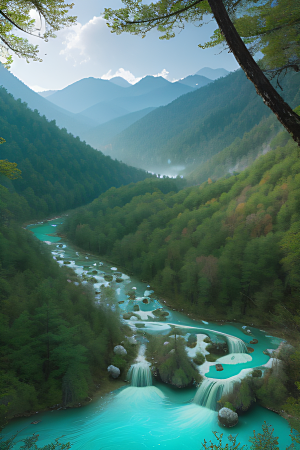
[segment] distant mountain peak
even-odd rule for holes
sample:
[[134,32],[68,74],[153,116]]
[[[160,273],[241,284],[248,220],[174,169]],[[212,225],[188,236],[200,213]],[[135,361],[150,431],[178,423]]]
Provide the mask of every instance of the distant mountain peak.
[[109,80],[110,82],[122,87],[129,87],[132,85],[129,82],[122,77],[118,76],[114,77]]
[[230,72],[223,68],[220,68],[214,69],[207,67],[204,67],[194,74],[203,76],[212,80],[215,80],[219,78],[227,76]]

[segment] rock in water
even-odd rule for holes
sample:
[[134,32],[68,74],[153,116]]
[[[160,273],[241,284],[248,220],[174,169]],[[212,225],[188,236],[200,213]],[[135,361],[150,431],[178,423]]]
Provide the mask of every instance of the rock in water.
[[127,354],[127,353],[126,349],[122,346],[120,345],[118,345],[114,347],[114,353],[118,355],[123,356]]
[[119,377],[120,373],[120,369],[115,366],[111,365],[107,367],[107,369],[110,375],[115,379]]
[[128,340],[130,344],[135,345],[137,344],[137,340],[133,337],[127,337]]
[[218,416],[219,424],[227,428],[235,426],[238,422],[238,414],[231,410],[231,409],[224,407],[219,411]]

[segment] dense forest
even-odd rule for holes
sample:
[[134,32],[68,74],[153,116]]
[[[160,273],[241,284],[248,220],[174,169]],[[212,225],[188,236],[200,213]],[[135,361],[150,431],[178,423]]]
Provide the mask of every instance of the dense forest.
[[[294,290],[298,282],[293,267],[285,262],[294,257],[292,243],[299,226],[299,207],[297,196],[299,185],[299,172],[298,147],[291,141],[286,133],[282,132],[270,143],[273,150],[262,156],[249,168],[238,175],[221,179],[215,182],[209,181],[197,186],[166,194],[159,192],[136,195],[124,205],[115,204],[115,197],[124,196],[128,188],[112,189],[89,205],[78,210],[65,222],[65,230],[74,242],[85,249],[103,254],[151,283],[164,295],[169,297],[174,305],[199,312],[204,311],[207,317],[242,318],[270,323],[276,319],[285,321],[287,329],[298,329],[294,314],[289,315],[281,305],[292,302],[288,310],[296,310]],[[144,186],[142,181],[136,186]]]
[[0,208],[1,223],[0,228],[0,303],[1,307],[0,322],[1,333],[0,376],[1,395],[0,406],[0,428],[11,418],[22,414],[47,408],[57,404],[61,406],[76,406],[94,392],[109,364],[114,361],[113,347],[123,341],[128,353],[123,361],[124,367],[134,354],[134,350],[124,336],[131,331],[121,324],[118,310],[113,311],[110,305],[115,302],[114,291],[110,288],[103,288],[101,292],[102,302],[101,306],[95,306],[94,292],[92,287],[82,285],[73,271],[65,266],[61,268],[53,258],[47,247],[39,242],[27,231],[22,229],[15,221],[27,218],[28,206],[25,200],[16,193],[11,194],[4,187],[0,186],[1,199]]
[[0,88],[0,122],[1,136],[7,141],[1,147],[1,159],[7,159],[17,163],[19,168],[22,172],[22,177],[12,182],[2,178],[1,183],[25,198],[29,206],[29,212],[27,218],[37,217],[41,218],[85,204],[92,200],[112,186],[118,187],[122,185],[141,180],[150,175],[141,170],[126,165],[112,159],[75,138],[64,129],[60,129],[56,126],[55,121],[48,122],[45,116],[41,117],[37,111],[31,111],[20,100],[16,100],[2,88]]
[[[110,145],[104,151],[112,156],[120,159],[125,162],[137,165],[144,168],[151,166],[156,167],[167,164],[169,158],[173,164],[193,165],[203,163],[226,147],[232,144],[236,138],[242,138],[245,132],[249,132],[264,117],[269,117],[270,112],[256,92],[254,87],[242,71],[239,70],[191,93],[182,96],[168,105],[157,109],[135,123],[111,140]],[[286,76],[282,83],[283,90],[281,94],[293,108],[300,104],[299,79],[299,74],[295,73]]]

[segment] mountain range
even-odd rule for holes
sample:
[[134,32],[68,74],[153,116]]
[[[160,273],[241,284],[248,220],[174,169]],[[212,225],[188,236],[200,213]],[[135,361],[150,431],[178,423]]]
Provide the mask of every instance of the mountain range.
[[[26,102],[30,109],[37,110],[49,120],[55,120],[59,127],[65,128],[75,136],[83,137],[89,142],[88,130],[92,130],[90,135],[94,136],[98,125],[112,120],[118,117],[125,116],[131,113],[165,105],[182,95],[195,90],[212,81],[201,75],[192,75],[172,83],[162,77],[146,76],[133,86],[121,77],[115,77],[110,80],[91,78],[85,78],[74,83],[61,90],[53,90],[37,93],[33,91],[8,71],[0,65],[0,84],[16,98]],[[117,126],[115,134],[120,131]],[[132,123],[132,115],[128,122]],[[101,144],[104,140],[100,138]]]
[[[245,132],[249,132],[265,116],[269,116],[270,112],[256,92],[254,87],[240,69],[203,87],[180,97],[167,105],[156,109],[124,130],[113,138],[103,151],[112,157],[145,169],[158,171],[161,166],[161,173],[168,164],[191,166],[191,168],[203,163],[232,143],[237,137],[242,138]],[[299,74],[294,73],[284,78],[282,95],[288,103],[295,107],[300,103],[299,92]]]

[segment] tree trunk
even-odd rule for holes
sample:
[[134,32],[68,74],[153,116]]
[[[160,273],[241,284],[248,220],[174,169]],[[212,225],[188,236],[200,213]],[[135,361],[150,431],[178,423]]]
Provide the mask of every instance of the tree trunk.
[[274,113],[282,124],[291,135],[298,145],[300,145],[300,118],[282,98],[268,80],[251,55],[236,30],[227,12],[222,0],[208,0],[210,7],[221,32],[223,35],[230,49],[249,80],[254,84],[257,93],[262,97],[264,102]]

